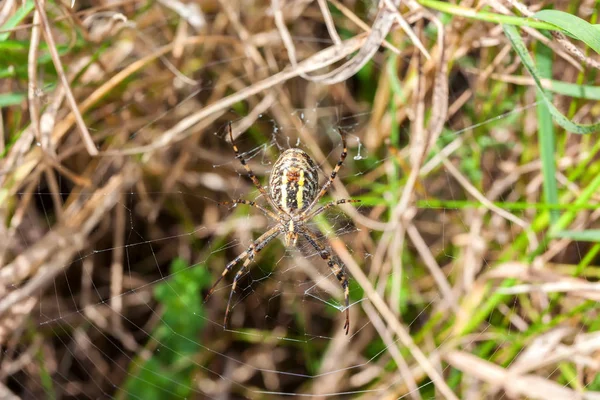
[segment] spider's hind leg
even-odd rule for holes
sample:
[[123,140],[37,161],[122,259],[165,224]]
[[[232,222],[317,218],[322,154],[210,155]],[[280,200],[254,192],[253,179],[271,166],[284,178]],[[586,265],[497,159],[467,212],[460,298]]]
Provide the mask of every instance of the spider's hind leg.
[[250,248],[245,251],[239,255],[226,266],[221,275],[212,285],[204,299],[205,303],[213,293],[216,287],[225,276],[230,272],[233,267],[242,260],[247,257],[250,251]]
[[349,282],[346,274],[342,266],[337,262],[334,259],[328,250],[322,245],[320,243],[317,237],[310,231],[303,229],[299,231],[305,238],[318,252],[322,259],[326,261],[332,272],[340,283],[344,291],[345,305],[346,316],[344,328],[346,332],[348,336],[350,326],[349,311]]
[[277,225],[267,231],[252,243],[248,248],[248,249],[239,255],[226,266],[221,275],[210,288],[205,298],[205,302],[211,296],[219,282],[232,270],[235,265],[248,256],[252,254],[252,257],[268,244],[272,240],[280,234],[280,229]]
[[250,262],[254,259],[255,252],[253,252],[245,261],[241,268],[236,274],[233,281],[232,287],[230,291],[223,323],[224,327],[226,328],[228,324],[228,318],[230,313],[231,307],[230,307],[233,295],[236,291],[238,281],[248,270],[248,266]]
[[243,275],[243,272],[247,270],[247,267],[257,254],[259,252],[270,242],[282,232],[279,226],[275,226],[267,231],[252,243],[246,251],[245,251],[237,257],[226,266],[221,275],[211,287],[205,299],[205,301],[211,296],[219,282],[222,280],[233,267],[235,265],[245,258],[248,257],[236,275],[232,287],[230,294],[224,321],[224,326],[226,326],[229,312],[230,312],[230,303],[234,292],[235,292],[239,278]]

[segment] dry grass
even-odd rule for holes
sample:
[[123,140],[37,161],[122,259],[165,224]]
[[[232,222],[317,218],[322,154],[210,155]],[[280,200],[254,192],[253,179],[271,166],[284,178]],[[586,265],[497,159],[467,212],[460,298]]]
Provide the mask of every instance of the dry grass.
[[[526,24],[522,31],[541,72],[541,83],[550,93],[577,92],[577,99],[555,93],[553,103],[570,119],[581,124],[597,122],[597,53],[558,31],[547,34],[541,21],[509,19],[514,15],[532,16],[542,4],[530,8],[516,1],[461,2],[459,9],[446,2],[381,0],[378,5],[354,1],[228,1],[131,0],[68,4],[49,0],[0,3],[0,236],[0,398],[281,398],[296,394],[319,398],[525,398],[548,399],[600,398],[599,288],[596,189],[600,185],[596,138],[558,130],[499,23]],[[331,198],[361,198],[361,207],[347,206],[314,221],[351,276],[351,336],[344,336],[339,303],[344,294],[325,263],[306,246],[288,252],[276,242],[261,253],[235,302],[229,330],[221,324],[230,284],[202,303],[203,294],[229,261],[268,227],[268,221],[252,209],[219,207],[218,202],[238,197],[255,200],[256,192],[235,159],[224,128],[232,120],[236,142],[263,183],[281,150],[297,145],[309,152],[327,177],[339,156],[338,128],[349,132],[350,154],[331,191]],[[598,12],[593,1],[543,3],[595,22]],[[553,142],[549,162],[543,144]],[[548,170],[556,190],[548,190]]]

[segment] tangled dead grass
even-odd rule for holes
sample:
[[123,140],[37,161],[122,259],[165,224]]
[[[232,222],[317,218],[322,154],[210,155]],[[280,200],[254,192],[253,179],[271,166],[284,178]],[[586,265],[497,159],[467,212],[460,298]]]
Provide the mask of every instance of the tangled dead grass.
[[[277,261],[279,248],[264,256],[265,262],[300,267],[252,289],[261,304],[254,309],[239,302],[235,324],[248,330],[224,331],[218,324],[223,306],[215,301],[203,306],[209,323],[193,341],[199,350],[167,366],[185,369],[192,378],[187,396],[246,398],[289,396],[387,398],[598,398],[597,279],[593,267],[599,247],[544,235],[544,223],[534,207],[515,212],[499,203],[541,204],[542,167],[534,133],[538,128],[532,79],[516,74],[520,66],[499,26],[460,17],[451,20],[414,1],[381,0],[375,8],[355,1],[215,1],[183,3],[175,0],[102,2],[91,8],[39,0],[21,5],[9,0],[0,6],[0,27],[16,21],[7,33],[15,52],[0,61],[10,78],[0,83],[3,93],[24,93],[22,100],[1,109],[0,211],[3,218],[0,247],[1,396],[80,398],[105,396],[138,397],[130,382],[161,347],[177,346],[152,333],[166,321],[169,308],[153,293],[156,286],[171,280],[169,267],[176,256],[217,275],[231,255],[266,227],[266,220],[217,208],[217,201],[251,190],[241,179],[222,129],[230,119],[259,176],[267,175],[269,167],[252,157],[259,152],[272,157],[274,143],[299,141],[329,175],[331,142],[325,125],[332,123],[352,131],[354,160],[348,161],[343,181],[334,184],[338,198],[363,196],[365,208],[343,208],[356,228],[342,238],[330,234],[329,243],[354,279],[353,336],[348,341],[322,302],[306,302],[273,295],[283,280],[313,279],[330,297],[341,298],[340,288],[320,276],[317,260],[296,255]],[[597,149],[584,138],[567,137],[555,157],[563,202],[569,203],[585,192]],[[552,49],[562,81],[575,81],[598,63],[558,32],[550,39],[529,26],[523,30]],[[582,208],[573,214],[572,228],[583,229],[597,225],[598,212]],[[485,3],[496,14],[513,14],[507,5],[530,17],[530,9],[514,1]],[[593,102],[579,100],[577,121],[598,119]],[[478,10],[484,5],[462,2],[460,6]],[[363,164],[359,145],[369,153]],[[559,97],[563,109],[574,105]],[[449,207],[444,201],[471,204]],[[241,245],[229,246],[231,236]]]

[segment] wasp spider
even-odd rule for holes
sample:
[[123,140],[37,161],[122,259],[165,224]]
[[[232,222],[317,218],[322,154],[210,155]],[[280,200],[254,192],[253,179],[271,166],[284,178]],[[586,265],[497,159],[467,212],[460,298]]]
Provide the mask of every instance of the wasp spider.
[[329,178],[318,192],[318,171],[316,165],[307,153],[297,148],[291,148],[282,153],[274,165],[270,176],[268,191],[262,186],[234,143],[231,125],[229,123],[229,135],[235,155],[260,193],[266,198],[273,210],[272,211],[252,201],[240,199],[220,204],[245,204],[256,208],[275,221],[275,225],[253,242],[247,249],[228,264],[207,294],[206,299],[211,295],[218,284],[235,265],[245,259],[244,263],[235,276],[229,297],[223,324],[227,326],[232,297],[236,290],[239,279],[246,273],[249,264],[266,245],[279,235],[283,235],[287,247],[295,246],[299,236],[303,237],[318,253],[327,264],[340,283],[344,291],[346,311],[346,318],[344,327],[347,335],[349,331],[349,296],[348,279],[342,266],[336,262],[328,250],[306,226],[307,222],[317,215],[330,208],[339,204],[360,202],[360,200],[342,199],[317,207],[318,202],[331,186],[347,155],[346,135],[340,131],[343,147],[340,158]]

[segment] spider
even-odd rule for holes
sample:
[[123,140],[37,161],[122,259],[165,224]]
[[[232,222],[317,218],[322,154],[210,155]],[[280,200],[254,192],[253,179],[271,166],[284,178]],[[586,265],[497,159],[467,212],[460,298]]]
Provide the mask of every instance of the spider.
[[327,264],[340,283],[344,291],[346,311],[346,316],[344,328],[347,336],[349,329],[349,296],[348,279],[342,267],[333,258],[328,250],[306,226],[307,222],[317,215],[330,208],[345,203],[357,203],[361,200],[351,199],[343,199],[331,202],[316,208],[318,202],[331,186],[347,155],[346,135],[340,130],[343,146],[343,150],[339,159],[329,178],[317,193],[319,179],[316,165],[307,153],[298,148],[291,148],[282,153],[273,166],[269,181],[268,193],[260,183],[235,144],[230,122],[228,129],[232,147],[236,157],[245,169],[248,176],[259,191],[267,200],[274,211],[267,209],[253,201],[239,199],[219,204],[244,204],[258,209],[277,223],[252,243],[247,249],[228,264],[208,292],[205,301],[210,297],[219,283],[236,264],[245,259],[244,263],[235,276],[230,293],[224,318],[224,324],[226,328],[230,309],[231,301],[239,280],[247,270],[249,264],[266,245],[280,235],[284,235],[284,240],[286,247],[296,246],[299,235],[304,237]]

